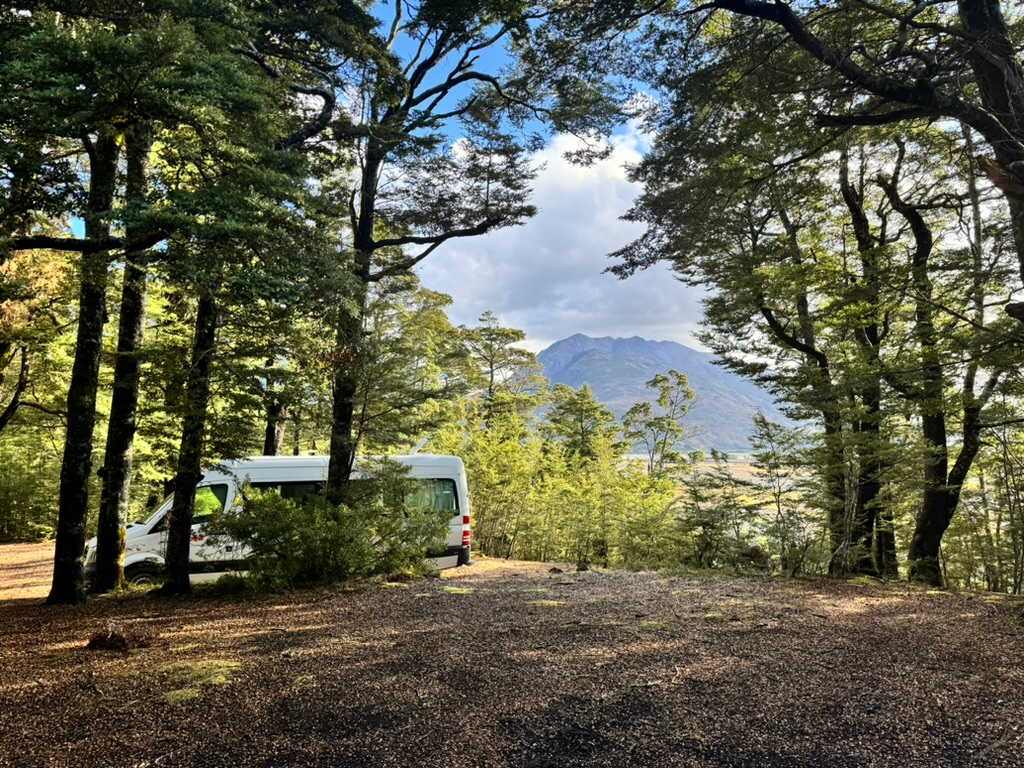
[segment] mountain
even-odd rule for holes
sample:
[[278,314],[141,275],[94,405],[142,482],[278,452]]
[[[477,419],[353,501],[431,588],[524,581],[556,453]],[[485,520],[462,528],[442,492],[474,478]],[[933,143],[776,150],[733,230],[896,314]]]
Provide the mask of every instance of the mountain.
[[734,452],[750,452],[749,435],[753,432],[752,419],[759,409],[772,421],[788,425],[793,422],[780,412],[772,396],[764,390],[733,373],[713,364],[713,356],[671,341],[651,341],[640,338],[591,338],[579,333],[553,344],[538,354],[538,360],[544,367],[544,375],[554,383],[563,383],[576,388],[588,383],[596,397],[620,418],[635,403],[654,399],[655,393],[644,385],[656,375],[673,369],[685,374],[697,398],[684,422],[687,434],[684,443],[685,449],[710,448]]

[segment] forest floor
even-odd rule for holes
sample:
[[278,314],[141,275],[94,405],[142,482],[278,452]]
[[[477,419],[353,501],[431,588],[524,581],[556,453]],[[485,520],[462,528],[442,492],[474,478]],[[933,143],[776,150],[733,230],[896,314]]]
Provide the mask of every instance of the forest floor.
[[[721,576],[585,571],[543,564],[488,560],[432,578],[400,584],[374,583],[253,598],[204,595],[173,599],[138,592],[92,600],[81,607],[45,607],[51,547],[0,546],[0,766],[352,766],[439,767],[690,766],[807,767],[1024,766],[1024,631],[1018,606],[993,595],[923,591],[903,585]],[[143,645],[128,651],[86,649],[91,638],[112,630]]]

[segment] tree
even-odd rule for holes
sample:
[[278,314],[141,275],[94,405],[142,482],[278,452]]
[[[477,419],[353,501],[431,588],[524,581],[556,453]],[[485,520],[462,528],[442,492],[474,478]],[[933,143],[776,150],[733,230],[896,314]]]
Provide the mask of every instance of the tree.
[[356,447],[352,429],[356,384],[352,362],[359,356],[367,287],[384,278],[408,272],[450,239],[483,235],[498,228],[520,224],[536,212],[529,203],[530,187],[537,169],[530,164],[529,152],[541,146],[538,124],[591,139],[610,130],[616,109],[605,66],[588,70],[567,68],[564,53],[548,47],[543,19],[552,12],[552,4],[495,0],[473,4],[425,0],[396,4],[382,45],[395,56],[388,66],[366,67],[359,85],[339,98],[347,105],[332,125],[334,138],[358,158],[359,170],[354,185],[342,178],[338,191],[342,210],[349,220],[352,259],[347,266],[358,287],[348,310],[337,317],[337,360],[328,493],[343,497]]
[[[129,306],[139,304],[137,260],[150,248],[202,221],[232,215],[207,182],[216,175],[207,140],[214,135],[227,144],[236,137],[254,138],[246,128],[255,113],[273,140],[275,151],[293,150],[324,126],[334,102],[324,90],[310,86],[310,58],[323,55],[323,40],[340,32],[345,50],[357,47],[351,33],[370,18],[354,3],[345,3],[303,31],[295,22],[318,5],[304,3],[282,14],[256,5],[243,8],[156,2],[128,16],[118,4],[59,4],[30,10],[8,9],[0,19],[5,47],[0,83],[18,97],[6,101],[0,119],[6,142],[2,161],[7,177],[1,209],[3,262],[11,251],[48,248],[80,253],[81,288],[76,357],[68,398],[68,422],[51,602],[73,602],[82,598],[81,550],[84,539],[101,344],[109,271],[120,253],[130,280],[122,307],[123,332],[113,430],[110,435],[110,466],[105,468],[106,496],[100,531],[104,587],[118,578],[118,542],[128,477],[136,375],[131,371],[133,331]],[[84,236],[53,234],[39,227],[49,217],[68,227],[75,218],[84,222]],[[159,147],[159,183],[146,185],[151,146]],[[323,107],[309,118],[310,97],[320,97]],[[236,119],[238,131],[221,131],[225,122]],[[292,177],[298,182],[302,172],[293,166]],[[127,177],[120,159],[127,154]]]
[[[19,150],[6,157],[13,181],[5,190],[4,244],[7,250],[51,248],[79,253],[80,292],[76,354],[68,396],[68,420],[62,473],[53,587],[48,602],[73,602],[82,599],[83,586],[81,554],[84,542],[100,354],[109,268],[116,248],[133,254],[165,238],[166,232],[152,221],[128,231],[144,233],[134,243],[116,231],[125,224],[121,214],[138,215],[138,206],[116,206],[122,138],[144,111],[162,112],[196,84],[196,70],[175,66],[174,61],[203,62],[194,27],[174,25],[166,14],[141,14],[132,20],[103,5],[84,14],[74,7],[6,13],[2,20],[6,54],[0,77],[7,92],[26,95],[8,102],[0,119],[16,147],[35,147],[29,164],[18,158]],[[83,220],[84,236],[56,236],[40,231],[37,223],[47,214]],[[84,159],[82,175],[67,173],[78,159]]]
[[451,303],[450,297],[421,287],[416,275],[403,275],[376,283],[368,300],[365,319],[364,352],[359,361],[359,381],[354,428],[357,439],[372,452],[384,452],[401,445],[410,446],[439,427],[447,415],[445,406],[468,390],[474,373],[460,332],[450,324],[444,309]]
[[495,398],[501,391],[516,400],[523,400],[522,407],[530,410],[537,405],[537,392],[548,387],[548,383],[541,375],[542,368],[533,353],[513,345],[525,340],[525,333],[518,329],[501,327],[497,318],[490,310],[479,316],[479,325],[473,328],[462,326],[460,330],[470,356],[481,369],[483,377],[483,399],[493,408]]
[[[885,485],[893,459],[885,422],[897,408],[891,399],[906,383],[908,355],[920,355],[921,366],[908,373],[918,383],[929,378],[932,395],[915,400],[921,423],[934,430],[954,403],[945,397],[953,376],[962,376],[962,401],[981,408],[992,393],[978,382],[997,387],[1003,365],[995,351],[1010,340],[982,307],[998,299],[988,291],[998,270],[945,246],[942,267],[915,245],[932,237],[930,228],[955,234],[957,220],[980,222],[981,208],[965,204],[977,195],[969,169],[944,161],[970,142],[945,126],[897,132],[887,126],[807,128],[824,109],[848,110],[850,98],[786,41],[784,31],[743,18],[692,16],[691,38],[663,30],[663,48],[646,59],[650,76],[662,87],[665,103],[651,118],[662,128],[652,151],[635,173],[647,189],[630,216],[649,225],[650,234],[618,253],[624,263],[612,269],[624,275],[668,254],[678,271],[692,281],[719,286],[707,303],[707,342],[736,369],[768,383],[798,407],[797,415],[815,414],[822,426],[820,467],[829,511],[834,572],[892,573],[896,554]],[[922,512],[918,526],[927,555],[914,560],[938,564],[938,542],[923,533],[946,528],[938,516]],[[966,418],[960,469],[971,462],[976,421]],[[949,488],[961,482],[932,458],[930,467],[944,478],[928,485]],[[672,64],[671,53],[700,52],[681,74]],[[957,270],[973,294],[957,293],[948,279]],[[927,330],[937,314],[947,319],[951,334]],[[912,568],[912,577],[935,581],[935,567]],[[922,507],[944,508],[929,495]],[[935,431],[931,444],[947,444]]]
[[[342,499],[355,457],[357,437],[354,431],[359,364],[370,285],[386,278],[404,274],[450,239],[480,235],[499,227],[517,224],[535,213],[526,200],[534,173],[525,156],[526,149],[503,125],[509,111],[521,105],[514,90],[506,91],[501,77],[482,68],[483,56],[525,30],[524,9],[491,2],[469,7],[428,1],[412,4],[398,3],[383,47],[406,56],[392,67],[372,65],[363,69],[355,100],[337,118],[332,129],[338,142],[352,142],[359,166],[355,184],[339,193],[350,225],[351,260],[347,265],[355,286],[351,305],[336,316],[337,361],[333,385],[334,405],[328,494]],[[406,248],[420,249],[409,255]]]
[[659,394],[656,400],[657,414],[650,402],[639,403],[631,407],[623,417],[623,437],[627,441],[644,446],[647,457],[647,471],[650,476],[664,474],[671,464],[677,464],[683,460],[683,455],[675,448],[684,435],[682,420],[696,396],[688,384],[686,375],[672,369],[667,375],[659,374],[646,383],[647,388],[656,390]]
[[677,527],[681,539],[680,558],[683,563],[700,568],[737,567],[744,561],[754,535],[751,524],[755,516],[757,504],[751,493],[751,482],[736,477],[729,465],[728,455],[713,450],[707,466],[703,467],[694,461],[689,475],[684,478],[682,484],[683,491],[677,509]]
[[[140,356],[146,311],[147,270],[150,253],[132,251],[124,254],[124,273],[119,314],[118,345],[114,369],[113,391],[107,430],[97,531],[97,567],[92,586],[93,591],[105,592],[117,588],[123,582],[124,532],[126,527],[132,464],[132,453],[139,397]],[[145,208],[148,189],[148,169],[153,140],[148,124],[136,124],[126,130],[124,139],[126,168],[125,203],[138,213]],[[142,236],[138,223],[126,225],[126,237],[131,242]]]
[[768,420],[760,411],[754,418],[754,432],[750,439],[753,452],[753,466],[768,496],[770,516],[764,529],[767,537],[775,546],[784,574],[795,577],[801,572],[808,552],[813,543],[817,525],[800,495],[801,474],[807,470],[806,436],[801,430],[789,429]]
[[588,385],[584,384],[577,390],[565,384],[556,384],[553,390],[551,406],[546,416],[546,423],[542,432],[549,438],[556,438],[564,441],[564,449],[569,458],[589,459],[596,457],[599,441],[612,440],[620,431],[613,414],[596,398]]
[[[718,56],[704,45],[709,40],[735,40],[752,35],[775,37],[777,46],[799,53],[803,61],[801,85],[818,125],[844,130],[851,126],[899,125],[905,128],[947,119],[952,126],[967,125],[985,141],[995,157],[981,157],[978,163],[1003,194],[1010,214],[1020,276],[1024,279],[1024,68],[1019,53],[1019,24],[1007,22],[1000,0],[950,3],[908,4],[904,6],[858,2],[789,4],[759,0],[712,0],[675,9],[673,3],[624,1],[582,11],[590,29],[634,25],[653,15],[655,28],[645,35],[675,69],[689,57],[690,61],[713,61]],[[746,74],[758,77],[772,64],[768,56]],[[1024,312],[1012,303],[1007,309],[1015,316]]]
[[33,359],[40,357],[49,340],[59,334],[66,319],[60,316],[61,309],[67,301],[71,287],[67,278],[68,264],[64,255],[56,252],[25,252],[14,253],[0,268],[0,433],[10,426],[19,410],[28,408],[55,416],[63,416],[63,411],[52,404],[43,403],[32,393],[37,391],[37,380],[32,374]]
[[562,456],[547,456],[542,449],[542,443],[532,431],[525,417],[513,408],[502,408],[485,420],[483,411],[471,401],[462,398],[456,404],[448,423],[440,429],[430,443],[434,450],[461,456],[465,462],[469,484],[472,489],[474,546],[484,553],[499,557],[521,557],[537,550],[533,548],[543,521],[533,503],[540,473],[558,483],[563,479],[558,467],[564,467]]

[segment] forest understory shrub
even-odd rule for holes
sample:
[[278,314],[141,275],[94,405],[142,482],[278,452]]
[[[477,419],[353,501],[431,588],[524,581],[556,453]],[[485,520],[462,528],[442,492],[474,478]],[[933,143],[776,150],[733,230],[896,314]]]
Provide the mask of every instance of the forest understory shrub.
[[226,537],[241,543],[246,553],[247,583],[258,589],[277,589],[336,582],[375,575],[424,574],[431,568],[425,561],[426,554],[440,545],[446,537],[450,513],[421,508],[406,509],[400,504],[388,504],[376,499],[345,505],[335,505],[322,496],[310,497],[298,502],[273,493],[263,494],[249,490],[243,505],[216,516],[210,527],[212,537]]

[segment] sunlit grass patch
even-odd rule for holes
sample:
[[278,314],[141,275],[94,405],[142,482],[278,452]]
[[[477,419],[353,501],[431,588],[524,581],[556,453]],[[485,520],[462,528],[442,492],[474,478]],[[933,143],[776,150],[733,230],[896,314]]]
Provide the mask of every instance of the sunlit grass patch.
[[864,587],[873,587],[879,584],[879,580],[868,576],[858,576],[848,579],[847,578],[847,583],[853,586]]
[[673,630],[675,627],[673,623],[664,621],[650,620],[646,620],[639,623],[639,628],[644,631],[655,632],[665,632]]
[[673,597],[686,597],[700,594],[702,590],[695,588],[688,588],[690,589],[675,590],[671,593]]
[[201,691],[196,688],[184,688],[167,692],[164,696],[165,701],[169,704],[174,705],[180,705],[197,698],[201,695]]
[[542,599],[540,600],[529,601],[529,605],[541,607],[558,607],[564,605],[564,601],[554,600],[548,600]]
[[471,588],[461,587],[447,586],[443,588],[444,592],[448,594],[459,595],[464,595],[471,594],[474,590]]
[[315,686],[315,677],[308,675],[301,675],[296,677],[291,686],[293,690],[299,690],[310,687]]
[[141,672],[137,667],[120,665],[108,669],[107,672],[111,678],[129,679],[140,676]]
[[159,672],[169,675],[173,681],[184,687],[165,693],[164,698],[170,704],[180,704],[198,697],[206,686],[228,685],[233,674],[240,666],[240,662],[218,659],[204,659],[206,660],[184,661],[167,663],[159,667]]

